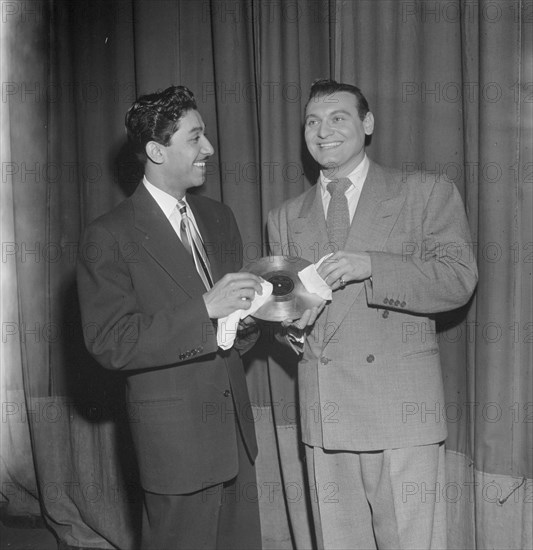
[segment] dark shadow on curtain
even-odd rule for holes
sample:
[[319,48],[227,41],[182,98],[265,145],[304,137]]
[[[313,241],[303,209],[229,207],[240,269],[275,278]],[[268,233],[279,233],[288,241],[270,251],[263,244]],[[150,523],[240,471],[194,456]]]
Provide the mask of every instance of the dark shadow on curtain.
[[[74,280],[71,285],[67,286],[62,297],[58,296],[62,304],[64,323],[69,329],[68,337],[62,340],[65,363],[65,389],[64,393],[69,413],[77,415],[89,426],[96,428],[111,423],[117,427],[114,440],[109,448],[99,449],[105,454],[109,454],[109,460],[115,462],[118,475],[115,491],[122,492],[121,496],[129,505],[123,509],[125,523],[132,534],[134,541],[140,536],[142,493],[138,480],[138,470],[128,423],[138,421],[134,407],[125,402],[125,374],[112,371],[103,368],[92,358],[86,349],[84,341],[84,332],[90,339],[98,327],[82,325],[77,288]],[[80,456],[79,467],[91,469],[93,456]],[[133,542],[133,548],[137,547],[137,542]]]
[[109,171],[114,174],[114,180],[123,192],[125,196],[129,196],[133,193],[143,176],[144,170],[142,165],[136,156],[132,148],[126,140],[122,140],[113,146],[110,151],[109,160]]

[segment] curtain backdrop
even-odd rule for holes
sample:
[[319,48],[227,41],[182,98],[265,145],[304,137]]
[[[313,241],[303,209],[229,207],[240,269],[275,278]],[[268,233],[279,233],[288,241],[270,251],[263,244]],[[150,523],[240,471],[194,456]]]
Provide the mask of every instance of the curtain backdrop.
[[[435,489],[448,504],[450,548],[525,548],[532,545],[532,289],[532,22],[531,3],[525,0],[412,1],[328,0],[4,0],[2,7],[2,383],[1,482],[2,510],[11,515],[42,514],[65,546],[96,548],[134,548],[138,537],[140,496],[122,394],[123,376],[101,369],[86,353],[82,335],[95,327],[81,327],[75,283],[75,260],[80,229],[131,193],[140,175],[125,145],[124,114],[137,95],[181,83],[193,89],[215,152],[202,193],[227,203],[235,212],[245,243],[245,263],[264,255],[265,220],[269,209],[309,188],[318,175],[302,140],[302,113],[311,82],[329,76],[361,86],[377,121],[368,153],[376,161],[409,172],[422,169],[453,180],[464,197],[475,243],[480,279],[476,295],[466,307],[438,318],[448,403],[439,411],[420,409],[416,414],[439,416],[448,422],[447,485]],[[312,548],[313,540],[299,441],[294,357],[271,345],[267,334],[246,359],[260,449],[256,492],[238,496],[259,499],[264,549]],[[409,497],[423,499],[433,488],[415,487]]]

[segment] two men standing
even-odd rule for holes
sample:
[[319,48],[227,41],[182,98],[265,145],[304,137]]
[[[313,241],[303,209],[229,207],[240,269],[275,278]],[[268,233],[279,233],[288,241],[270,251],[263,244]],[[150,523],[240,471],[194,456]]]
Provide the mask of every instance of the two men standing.
[[[302,353],[298,377],[303,437],[306,455],[318,546],[325,549],[445,548],[445,512],[440,502],[403,502],[401,490],[404,482],[434,484],[443,480],[445,425],[437,419],[404,414],[406,403],[425,404],[428,410],[444,403],[438,346],[434,334],[434,314],[462,306],[474,292],[477,276],[463,204],[453,184],[417,175],[408,176],[379,166],[365,155],[365,138],[373,132],[374,119],[358,87],[321,80],[313,85],[305,114],[305,138],[308,149],[322,169],[318,185],[269,213],[269,242],[274,255],[289,250],[314,263],[317,246],[325,254],[335,251],[317,270],[333,291],[332,301],[323,309],[308,310],[300,320],[286,323],[291,346]],[[143,549],[190,548],[259,548],[261,543],[257,504],[245,499],[225,499],[224,492],[241,483],[255,482],[253,463],[257,452],[253,423],[240,413],[249,402],[243,368],[236,350],[221,351],[211,327],[236,309],[248,309],[255,294],[261,292],[261,279],[240,271],[240,262],[216,254],[230,245],[243,246],[231,210],[214,201],[185,193],[204,182],[205,162],[213,151],[192,94],[184,87],[173,87],[160,93],[141,97],[129,110],[126,121],[129,136],[145,163],[145,178],[132,196],[86,228],[82,241],[98,244],[102,253],[96,262],[80,257],[78,281],[84,323],[97,323],[100,330],[87,347],[103,366],[127,372],[128,400],[136,402],[140,421],[131,425],[144,492]],[[226,408],[229,402],[237,413],[235,422],[222,422],[218,416],[203,417],[202,402]],[[321,489],[333,482],[337,488],[335,503],[325,499]],[[207,256],[202,241],[211,243]],[[407,326],[423,329],[406,331]]]

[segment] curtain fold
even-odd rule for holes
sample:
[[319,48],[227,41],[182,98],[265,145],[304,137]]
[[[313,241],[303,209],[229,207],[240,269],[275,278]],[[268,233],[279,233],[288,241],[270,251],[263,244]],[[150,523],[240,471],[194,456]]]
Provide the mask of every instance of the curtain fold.
[[[257,3],[259,7],[256,20],[257,38],[257,102],[260,131],[260,148],[257,160],[259,189],[262,207],[260,229],[264,230],[268,211],[288,198],[296,197],[315,183],[317,173],[310,169],[309,157],[302,136],[302,117],[310,85],[316,79],[329,77],[329,1],[317,1],[310,3],[292,1],[281,4],[275,10],[272,3]],[[296,385],[297,361],[293,353],[281,347],[270,334],[263,337],[264,353],[268,366],[268,378],[261,378],[261,387],[270,389],[268,396],[269,410],[275,430],[277,453],[271,453],[264,469],[273,472],[275,467],[281,468],[279,482],[283,489],[292,542],[295,548],[312,548],[314,538],[310,504],[303,458],[303,449],[300,440],[297,390]],[[248,261],[253,261],[262,249],[249,245]],[[279,465],[273,466],[278,459]]]
[[[19,293],[17,275],[17,256],[19,249],[15,234],[14,204],[13,189],[19,166],[12,156],[11,149],[11,121],[9,103],[3,100],[0,105],[0,117],[2,121],[0,147],[2,162],[2,176],[0,201],[2,254],[0,298],[2,306],[2,342],[0,354],[0,386],[2,405],[2,428],[0,432],[0,447],[1,451],[0,472],[2,487],[0,494],[0,512],[9,515],[36,515],[40,513],[39,499],[27,414],[21,365],[22,361],[20,342],[22,325],[20,321],[18,298]],[[16,96],[20,90],[12,76],[12,65],[17,65],[16,26],[1,25],[0,30],[0,78],[3,83],[8,85],[4,90]],[[12,97],[10,103],[15,101]]]
[[[74,268],[80,229],[131,193],[140,178],[138,168],[125,145],[124,113],[138,95],[181,83],[193,90],[215,152],[201,193],[227,203],[234,211],[244,239],[244,264],[265,254],[265,219],[269,210],[313,185],[317,175],[302,138],[302,114],[312,80],[331,76],[362,87],[377,121],[368,152],[375,161],[409,172],[422,169],[452,180],[463,195],[476,248],[480,280],[475,298],[467,306],[438,319],[447,402],[439,414],[448,422],[447,485],[437,489],[448,504],[450,548],[524,548],[532,544],[530,499],[533,463],[531,424],[532,380],[531,334],[532,136],[532,32],[530,4],[525,0],[477,0],[465,2],[302,0],[175,0],[13,0],[2,24],[2,290],[2,507],[12,514],[42,513],[65,546],[101,548],[135,548],[139,528],[140,496],[123,401],[121,375],[102,370],[85,351],[78,307]],[[311,548],[314,543],[298,429],[295,359],[276,347],[266,330],[261,342],[245,359],[259,442],[258,492],[265,549]]]

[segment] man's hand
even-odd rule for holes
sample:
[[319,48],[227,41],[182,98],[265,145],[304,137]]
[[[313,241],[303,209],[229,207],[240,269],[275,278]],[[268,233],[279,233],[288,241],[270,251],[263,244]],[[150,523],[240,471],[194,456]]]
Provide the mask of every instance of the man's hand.
[[361,281],[370,277],[372,273],[370,255],[362,252],[353,252],[339,251],[321,263],[317,271],[324,281],[334,290],[344,287],[346,283],[353,281]]
[[208,314],[211,319],[220,319],[240,309],[249,309],[256,292],[262,295],[261,278],[253,274],[244,272],[227,274],[214,285],[212,289],[207,292],[203,295],[204,300]]
[[239,321],[236,338],[234,343],[234,347],[242,356],[255,345],[259,338],[261,332],[260,327],[256,320],[251,316],[247,316]]
[[287,334],[291,335],[297,338],[301,338],[305,333],[307,329],[313,326],[317,318],[323,309],[326,303],[324,300],[321,305],[312,307],[311,309],[305,310],[301,317],[296,321],[289,319],[282,321],[281,325],[286,329]]

